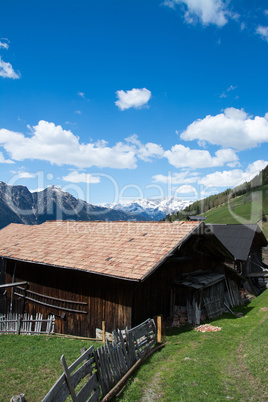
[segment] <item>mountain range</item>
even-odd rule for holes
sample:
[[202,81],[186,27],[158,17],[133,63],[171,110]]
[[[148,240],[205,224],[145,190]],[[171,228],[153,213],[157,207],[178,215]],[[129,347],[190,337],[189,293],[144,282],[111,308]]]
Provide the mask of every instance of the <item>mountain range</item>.
[[79,199],[55,186],[49,187],[42,191],[34,192],[30,192],[26,186],[16,185],[12,186],[0,181],[0,229],[11,223],[34,224],[39,224],[49,220],[80,220],[84,221],[95,220],[105,220],[110,221],[129,220],[144,221],[161,220],[168,214],[179,211],[189,205],[189,202],[175,197],[166,197],[155,199],[139,199],[125,203],[94,205]]
[[131,214],[140,215],[147,219],[154,220],[161,220],[166,217],[167,214],[172,214],[181,210],[188,206],[191,202],[175,197],[161,197],[163,198],[149,199],[142,199],[140,198],[132,201],[128,201],[123,203],[109,204],[99,204],[100,206],[108,208],[119,211],[123,211]]
[[49,220],[79,220],[83,221],[100,220],[114,221],[125,220],[149,221],[151,219],[143,215],[130,213],[118,210],[111,209],[90,204],[82,200],[76,198],[69,193],[62,190],[54,186],[49,187],[42,191],[36,192],[30,192],[26,186],[16,185],[12,186],[0,181],[0,229],[11,223],[34,224],[39,224]]

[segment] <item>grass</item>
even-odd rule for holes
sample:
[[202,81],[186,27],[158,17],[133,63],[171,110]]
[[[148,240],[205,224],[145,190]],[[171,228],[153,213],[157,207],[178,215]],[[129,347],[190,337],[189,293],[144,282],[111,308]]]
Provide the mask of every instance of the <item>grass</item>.
[[117,400],[124,401],[147,401],[152,400],[175,401],[190,401],[194,400],[203,401],[223,401],[227,399],[232,399],[236,401],[255,400],[261,401],[268,400],[267,379],[268,325],[268,289],[249,305],[240,307],[236,310],[244,313],[243,317],[239,318],[226,314],[211,322],[214,325],[222,327],[222,331],[211,333],[199,333],[188,327],[184,327],[180,329],[170,329],[166,335],[166,346],[162,351],[155,354],[146,362],[132,378],[127,387]]
[[267,222],[262,222],[263,213],[268,219],[268,185],[264,185],[258,189],[245,194],[234,198],[229,200],[229,202],[220,206],[212,208],[205,213],[206,219],[206,223],[215,223],[236,224],[240,223],[247,224],[259,222],[260,225],[266,236],[268,237],[268,226]]
[[[169,401],[223,401],[230,398],[236,401],[256,400],[261,401],[268,400],[267,377],[268,331],[268,289],[249,304],[234,309],[245,314],[241,319],[229,314],[225,314],[217,319],[210,321],[213,325],[222,327],[222,331],[209,333],[200,333],[187,326],[167,330],[165,335],[166,345],[162,350],[155,353],[133,375],[121,395],[115,399],[122,401],[152,401],[156,400]],[[24,392],[28,401],[40,401],[62,373],[60,358],[63,353],[69,366],[80,354],[80,348],[90,346],[91,342],[85,340],[56,338],[52,336],[32,336],[0,335],[0,401],[7,401],[14,395]]]
[[[38,336],[18,335],[0,335],[0,382],[1,386],[0,395],[0,401],[9,401],[12,396],[22,393],[26,395],[27,402],[34,401],[41,401],[62,373],[63,372],[60,360],[61,355],[64,353],[68,366],[79,357],[81,348],[85,347],[87,348],[91,346],[92,342],[84,340],[61,338],[42,335]],[[95,341],[93,345],[99,346]]]

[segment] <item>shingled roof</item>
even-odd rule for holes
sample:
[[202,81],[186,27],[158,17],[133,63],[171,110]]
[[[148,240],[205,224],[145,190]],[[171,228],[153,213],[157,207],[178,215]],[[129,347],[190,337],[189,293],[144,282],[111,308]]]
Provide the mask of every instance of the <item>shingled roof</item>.
[[143,280],[179,246],[200,223],[196,222],[159,223],[153,222],[86,222],[64,221],[48,221],[40,225],[33,225],[11,224],[0,231],[0,256],[11,259],[28,262],[73,269],[77,269],[98,274],[136,281]]
[[206,224],[227,249],[231,252],[236,260],[246,261],[248,257],[255,238],[258,238],[258,244],[262,247],[267,246],[267,241],[263,233],[257,224],[239,225],[241,224]]

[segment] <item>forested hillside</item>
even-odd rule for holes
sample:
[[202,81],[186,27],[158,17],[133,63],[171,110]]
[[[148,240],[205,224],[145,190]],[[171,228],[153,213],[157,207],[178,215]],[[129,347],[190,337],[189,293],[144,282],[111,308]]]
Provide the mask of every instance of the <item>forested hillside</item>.
[[260,221],[267,222],[268,212],[268,165],[266,168],[250,181],[243,184],[232,189],[228,189],[221,193],[213,195],[201,200],[195,202],[187,207],[183,210],[166,217],[165,220],[173,221],[176,220],[186,220],[189,215],[203,215],[207,217],[206,222],[215,223],[247,223],[254,223]]

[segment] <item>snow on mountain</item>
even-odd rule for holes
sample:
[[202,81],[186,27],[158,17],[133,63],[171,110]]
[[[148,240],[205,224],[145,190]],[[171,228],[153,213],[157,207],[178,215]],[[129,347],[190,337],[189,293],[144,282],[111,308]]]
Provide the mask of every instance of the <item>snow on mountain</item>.
[[109,204],[99,204],[99,206],[110,208],[115,210],[119,210],[130,213],[134,214],[136,213],[155,220],[160,220],[164,218],[167,214],[171,214],[178,211],[183,209],[191,203],[189,201],[174,197],[161,197],[163,198],[151,199],[138,199],[131,201],[127,201],[119,203]]

